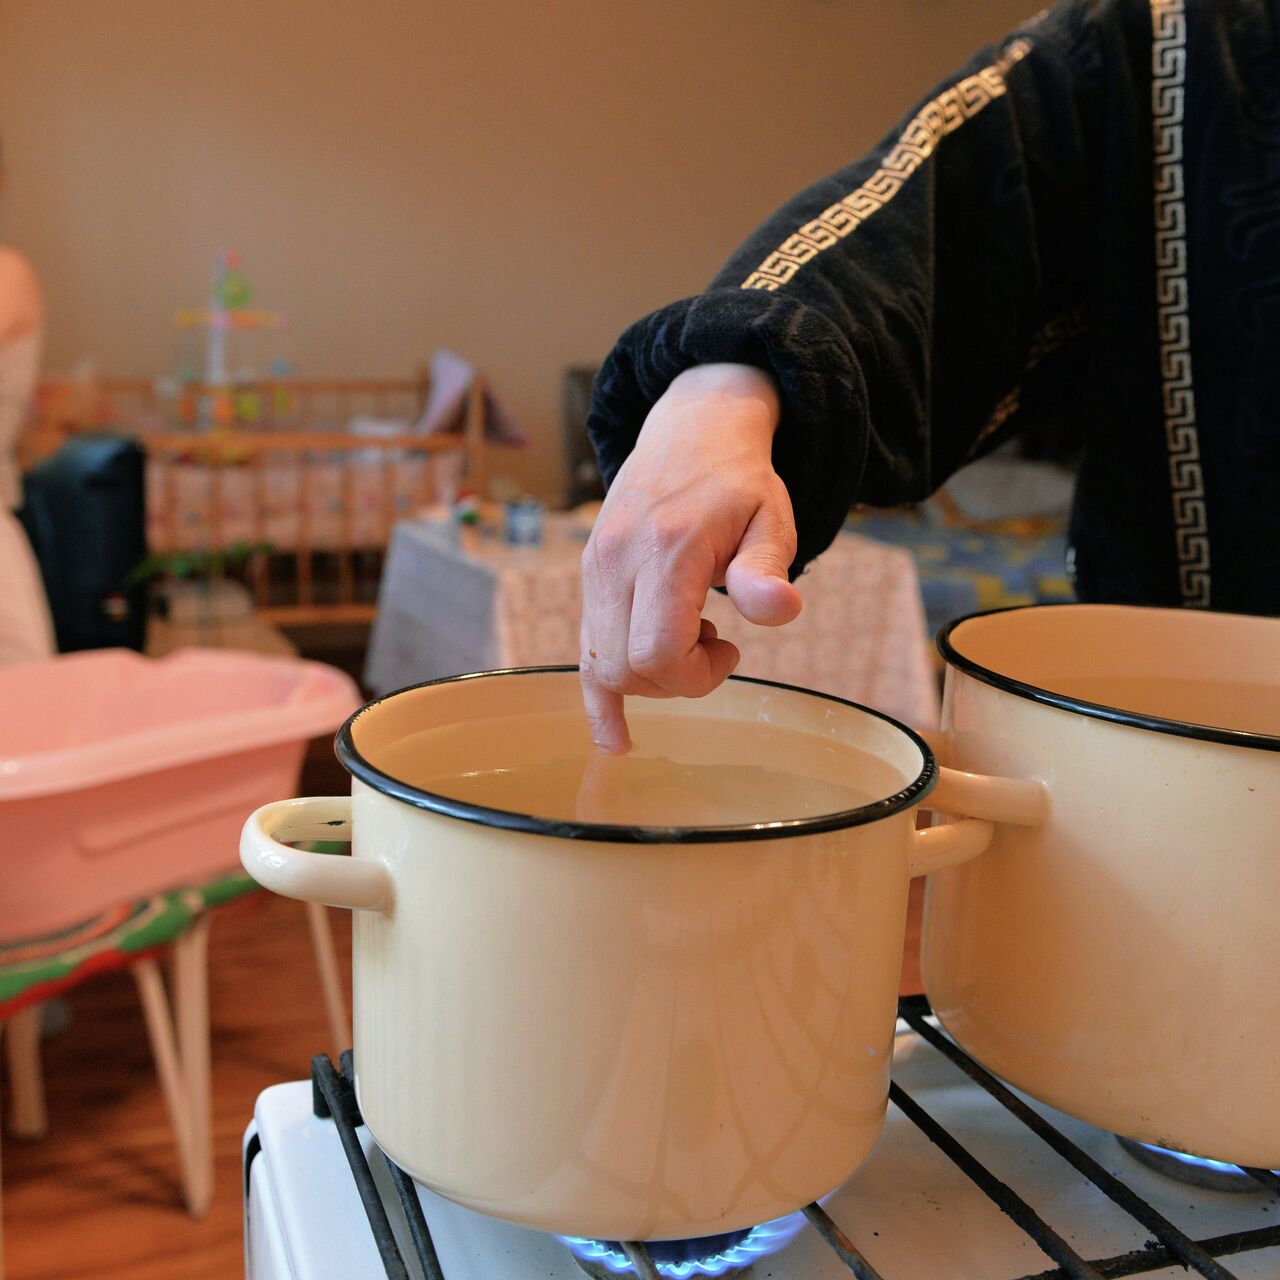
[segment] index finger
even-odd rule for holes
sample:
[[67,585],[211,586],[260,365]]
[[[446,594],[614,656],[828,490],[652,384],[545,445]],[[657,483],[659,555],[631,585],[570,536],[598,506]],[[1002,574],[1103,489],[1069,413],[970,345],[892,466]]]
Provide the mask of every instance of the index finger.
[[580,686],[592,740],[598,748],[609,754],[621,754],[630,750],[632,743],[626,722],[623,696],[599,685],[588,667],[581,671]]

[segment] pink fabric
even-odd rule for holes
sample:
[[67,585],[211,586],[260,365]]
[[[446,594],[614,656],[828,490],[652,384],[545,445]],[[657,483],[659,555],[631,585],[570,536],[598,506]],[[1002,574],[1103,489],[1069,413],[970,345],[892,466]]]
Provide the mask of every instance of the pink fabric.
[[6,508],[0,505],[0,667],[52,657],[55,649],[54,635],[44,588],[35,559],[22,527]]

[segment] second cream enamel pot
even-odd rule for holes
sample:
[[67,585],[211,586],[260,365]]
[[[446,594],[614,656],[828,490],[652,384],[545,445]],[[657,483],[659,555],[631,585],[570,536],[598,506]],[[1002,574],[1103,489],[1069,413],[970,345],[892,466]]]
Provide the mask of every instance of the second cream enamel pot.
[[[466,1206],[545,1231],[614,1240],[699,1237],[773,1221],[842,1184],[874,1144],[885,1110],[910,878],[981,855],[998,821],[1042,822],[1048,805],[1040,782],[950,775],[916,734],[881,715],[834,698],[735,677],[704,700],[630,704],[631,728],[640,754],[662,716],[688,726],[687,751],[699,756],[704,717],[721,726],[726,763],[851,784],[862,798],[853,808],[790,814],[785,796],[767,818],[738,824],[623,825],[482,806],[407,780],[404,745],[412,740],[417,774],[536,764],[551,753],[539,717],[570,716],[586,738],[574,668],[467,676],[393,693],[358,712],[339,734],[339,755],[353,778],[351,796],[282,801],[257,811],[245,826],[241,860],[259,882],[285,895],[354,909],[355,1072],[362,1117],[385,1152],[421,1183]],[[930,794],[963,819],[919,831],[915,810]],[[290,845],[350,835],[352,857],[325,856]]]
[[922,970],[935,1012],[964,1048],[999,1076],[1062,1111],[1132,1139],[1236,1164],[1280,1168],[1280,620],[1191,611],[1103,606],[1051,606],[976,616],[951,625],[939,642],[948,667],[939,755],[956,769],[1041,780],[1052,795],[1051,811],[1040,827],[1001,827],[984,857],[929,879]]

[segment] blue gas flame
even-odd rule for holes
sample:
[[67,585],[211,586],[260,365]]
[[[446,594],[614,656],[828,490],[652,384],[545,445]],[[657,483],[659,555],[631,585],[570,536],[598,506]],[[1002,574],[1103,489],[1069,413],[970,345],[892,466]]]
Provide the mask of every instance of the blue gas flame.
[[[697,1277],[718,1277],[736,1269],[746,1268],[759,1259],[782,1249],[804,1225],[805,1219],[799,1212],[756,1226],[740,1239],[710,1256],[694,1260],[667,1261],[654,1259],[658,1274],[670,1280],[690,1280]],[[575,1237],[558,1237],[578,1257],[602,1266],[610,1272],[622,1276],[635,1274],[634,1267],[615,1243]]]
[[1210,1170],[1243,1178],[1248,1176],[1240,1167],[1234,1164],[1221,1162],[1210,1158],[1198,1156],[1148,1143],[1137,1143],[1141,1146],[1159,1155],[1172,1158],[1186,1165]]
[[[1184,1151],[1176,1151],[1171,1147],[1157,1147],[1155,1143],[1147,1142],[1137,1142],[1135,1146],[1144,1147],[1160,1156],[1168,1156],[1184,1165],[1189,1165],[1196,1169],[1210,1169],[1217,1174],[1225,1174],[1232,1178],[1247,1179],[1249,1175],[1238,1165],[1224,1165],[1221,1160],[1211,1160],[1206,1156],[1193,1156]],[[1280,1175],[1280,1170],[1273,1169],[1274,1174]]]

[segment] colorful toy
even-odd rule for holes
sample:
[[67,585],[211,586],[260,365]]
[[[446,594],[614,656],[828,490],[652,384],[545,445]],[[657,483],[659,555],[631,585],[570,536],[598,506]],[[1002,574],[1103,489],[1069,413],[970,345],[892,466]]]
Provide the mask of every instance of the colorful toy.
[[454,518],[458,524],[468,526],[476,526],[480,523],[481,513],[479,497],[473,490],[463,488],[459,491],[453,505]]
[[[202,371],[197,350],[184,350],[176,378],[181,389],[175,407],[181,423],[200,427],[229,428],[239,423],[257,423],[263,416],[263,398],[254,391],[240,389],[260,376],[253,364],[232,367],[231,352],[233,338],[254,334],[285,329],[285,317],[279,312],[250,308],[254,290],[241,268],[239,251],[225,247],[214,255],[208,307],[178,310],[173,320],[181,335],[204,335]],[[288,363],[278,358],[270,362],[273,375]],[[190,393],[190,385],[202,382],[204,394],[198,397]]]

